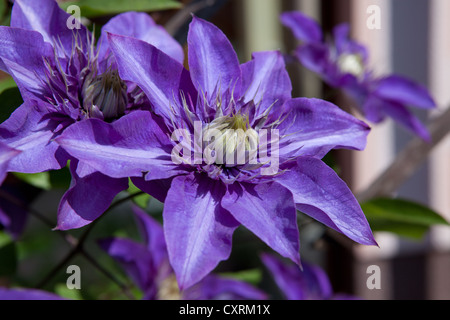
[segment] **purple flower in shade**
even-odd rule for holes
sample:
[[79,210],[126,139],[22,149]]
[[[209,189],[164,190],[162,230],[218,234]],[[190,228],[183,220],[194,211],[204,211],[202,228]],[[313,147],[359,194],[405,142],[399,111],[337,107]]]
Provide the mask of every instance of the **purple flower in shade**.
[[[122,80],[118,74],[116,62],[111,54],[107,38],[109,32],[135,37],[153,44],[178,61],[183,61],[184,53],[182,48],[163,28],[159,26],[145,13],[129,12],[114,17],[102,28],[100,37],[96,46],[92,34],[82,25],[77,29],[70,30],[67,26],[67,21],[71,16],[60,8],[54,0],[15,0],[11,16],[11,27],[0,26],[0,69],[7,72],[13,77],[21,92],[24,102],[0,127],[0,138],[2,142],[22,152],[8,162],[7,171],[14,172],[34,173],[60,168],[66,165],[69,157],[54,140],[72,124],[92,118],[112,122],[136,109],[148,107],[148,102],[140,89],[133,83]],[[108,207],[116,194],[128,188],[128,179],[113,179],[98,172],[75,159],[71,159],[72,184],[60,203],[57,228],[62,230],[84,226],[102,214]]]
[[368,67],[368,50],[362,45],[349,39],[349,24],[343,24],[336,26],[333,31],[334,42],[325,41],[320,26],[316,21],[300,12],[286,12],[281,15],[281,20],[284,25],[292,30],[294,36],[303,43],[295,51],[295,57],[307,68],[318,74],[326,83],[332,87],[341,89],[355,101],[368,121],[379,123],[389,116],[400,124],[426,141],[431,139],[428,131],[408,107],[414,107],[427,110],[435,108],[435,103],[426,88],[407,78],[397,75],[390,75],[377,78]]
[[62,297],[52,293],[36,289],[14,288],[4,288],[0,287],[0,300],[65,300]]
[[[239,225],[243,225],[276,251],[300,264],[296,209],[301,210],[359,243],[374,245],[375,241],[366,219],[351,191],[335,172],[320,160],[332,148],[364,149],[369,127],[330,103],[316,99],[291,99],[291,86],[282,55],[278,52],[254,52],[252,60],[241,65],[230,42],[217,27],[195,16],[190,25],[188,37],[189,73],[180,63],[149,44],[129,37],[110,35],[109,40],[119,66],[121,78],[136,82],[146,94],[155,112],[137,111],[110,124],[94,119],[76,124],[67,129],[57,140],[67,152],[104,174],[115,178],[131,177],[135,185],[164,203],[163,219],[164,231],[170,261],[181,289],[186,289],[199,281],[230,255],[233,232]],[[200,132],[205,134],[214,129],[216,142],[225,142],[224,154],[236,156],[238,146],[246,156],[244,163],[221,162],[221,157],[209,159],[209,144],[195,136]],[[263,140],[273,142],[270,152],[259,152],[260,160],[257,164],[249,162],[254,150],[263,145]],[[273,170],[272,163],[279,161],[279,171]],[[183,144],[183,158],[177,150]],[[267,136],[255,134],[266,129]],[[199,161],[197,152],[202,154]]]
[[334,294],[331,284],[327,275],[320,267],[303,262],[301,270],[297,265],[291,263],[287,263],[278,258],[273,255],[265,253],[261,255],[261,259],[266,267],[270,272],[276,284],[286,299],[291,300],[354,300],[359,298],[350,295],[342,294]]
[[139,243],[133,240],[124,238],[108,238],[100,241],[100,246],[124,268],[127,273],[144,294],[143,299],[158,300],[171,300],[175,299],[198,300],[247,299],[256,300],[265,299],[266,295],[247,283],[210,274],[192,287],[180,292],[173,270],[170,265],[162,226],[144,211],[134,205],[133,209],[145,244]]

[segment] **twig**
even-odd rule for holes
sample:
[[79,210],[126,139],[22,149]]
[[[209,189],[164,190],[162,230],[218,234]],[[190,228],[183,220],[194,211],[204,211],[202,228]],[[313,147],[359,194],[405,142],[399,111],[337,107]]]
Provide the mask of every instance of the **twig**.
[[39,288],[43,288],[59,271],[61,269],[71,260],[79,253],[84,252],[83,246],[88,236],[93,229],[95,225],[99,221],[101,217],[103,217],[114,208],[121,204],[138,196],[145,193],[141,191],[128,196],[117,201],[113,204],[104,212],[102,216],[92,222],[88,227],[85,232],[81,235],[79,239],[74,239],[69,243],[73,246],[71,250],[62,261],[55,266],[47,275],[36,287]]
[[357,195],[357,198],[360,203],[379,197],[390,196],[398,189],[405,180],[409,178],[426,159],[431,151],[450,133],[450,107],[444,113],[432,120],[428,126],[432,140],[429,144],[418,137],[413,138],[408,144],[397,156],[391,165],[364,191]]

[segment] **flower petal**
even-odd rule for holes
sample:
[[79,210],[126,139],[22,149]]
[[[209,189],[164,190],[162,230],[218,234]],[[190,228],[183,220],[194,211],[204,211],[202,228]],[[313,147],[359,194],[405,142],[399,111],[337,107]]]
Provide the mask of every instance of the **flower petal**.
[[116,178],[131,177],[142,177],[144,173],[150,171],[153,179],[165,179],[184,171],[180,169],[173,163],[170,155],[173,147],[168,137],[156,121],[154,115],[147,111],[135,111],[110,124],[98,119],[91,119],[76,123],[67,128],[56,141],[71,155],[106,175]]
[[58,210],[58,217],[56,230],[67,230],[80,228],[92,222],[104,213],[110,206],[116,195],[128,188],[128,178],[118,179],[111,178],[98,172],[93,173],[82,178],[78,177],[76,173],[76,163],[75,159],[71,164],[72,180],[71,186],[62,197]]
[[365,148],[367,142],[367,138],[370,128],[363,122],[343,111],[333,104],[324,100],[303,98],[290,99],[284,104],[286,117],[282,123],[276,128],[279,130],[281,138],[280,145],[280,156],[286,158],[296,156],[312,156],[321,158],[332,149],[343,148],[361,150]]
[[127,12],[118,15],[109,20],[102,28],[102,32],[98,44],[100,61],[104,57],[106,57],[109,51],[107,33],[132,37],[146,42],[153,45],[174,59],[181,63],[184,61],[184,52],[182,46],[161,26],[157,25],[147,13],[141,12]]
[[306,300],[310,299],[314,300],[330,298],[332,294],[331,284],[325,272],[318,267],[304,263],[302,264],[303,268],[301,269],[296,265],[283,263],[281,260],[270,254],[263,254],[261,258],[273,277],[277,285],[288,300]]
[[162,265],[162,263],[168,259],[167,248],[164,236],[163,228],[161,224],[153,219],[150,215],[143,210],[136,206],[133,206],[133,211],[137,219],[138,225],[140,232],[143,237],[148,251],[151,252],[152,258],[152,265],[154,266],[155,270]]
[[39,76],[45,74],[45,67],[43,58],[52,56],[53,51],[50,45],[44,42],[42,35],[37,32],[16,28],[0,26],[0,69],[10,74],[14,79],[23,94],[28,91],[35,93],[40,93],[42,86],[42,81]]
[[235,95],[235,97],[239,97],[241,86],[241,71],[239,61],[231,43],[219,28],[208,22],[194,16],[189,28],[188,37],[188,45],[189,49],[188,53],[189,65],[192,81],[199,92],[205,94],[208,101],[215,101],[218,94],[220,96],[228,90],[232,91]]
[[410,131],[415,134],[422,138],[424,141],[431,142],[431,137],[429,132],[425,125],[423,125],[410,109],[409,111],[408,108],[401,104],[389,101],[384,100],[382,104],[382,108],[383,112]]
[[67,22],[74,18],[59,7],[57,2],[53,0],[42,0],[38,1],[30,0],[16,0],[13,7],[11,15],[11,27],[37,31],[43,36],[45,41],[50,44],[61,43],[67,55],[71,53],[74,40],[74,34],[77,33],[79,38],[82,42],[84,48],[86,48],[87,40],[89,32],[84,25],[80,24],[80,29],[70,29]]
[[280,17],[282,24],[291,29],[295,37],[303,42],[308,43],[321,42],[323,36],[321,28],[319,24],[315,20],[308,16],[302,13],[297,11],[289,12],[282,13]]
[[296,212],[292,195],[286,188],[277,183],[268,183],[256,185],[245,183],[229,185],[226,195],[222,198],[221,205],[227,210],[243,225],[257,236],[273,249],[283,256],[289,258],[296,263],[300,265],[299,248],[299,236],[296,217]]
[[275,111],[283,104],[285,100],[291,98],[292,85],[289,76],[285,67],[284,59],[279,51],[272,51],[270,52],[259,52],[253,53],[253,59],[241,66],[244,79],[242,88],[245,93],[243,97],[245,103],[252,101],[259,105],[255,117],[256,118],[261,115],[271,106]]
[[12,148],[1,142],[0,143],[0,186],[6,176],[8,165],[11,159],[20,154],[20,151]]
[[36,289],[14,288],[0,288],[0,300],[64,300],[64,298],[53,293]]
[[372,232],[365,216],[358,202],[344,181],[329,167],[320,160],[315,158],[305,157],[299,157],[295,166],[294,165],[285,173],[276,177],[275,180],[292,192],[297,209],[345,235],[356,242],[367,245],[376,245]]
[[51,140],[56,136],[53,132],[57,125],[54,121],[48,119],[44,119],[44,115],[31,103],[26,102],[12,113],[9,119],[8,119],[0,125],[0,137],[5,144],[22,152],[11,160],[8,167],[8,171],[16,172],[33,173],[41,172],[60,168],[66,165],[68,156],[57,143]]
[[212,274],[207,276],[200,282],[187,290],[183,291],[183,299],[188,300],[263,300],[267,298],[266,294],[246,282],[236,280],[231,278],[220,277]]
[[176,112],[176,108],[170,108],[175,104],[177,107],[182,105],[179,95],[182,90],[186,96],[190,96],[194,99],[197,95],[194,90],[187,71],[183,65],[155,47],[148,43],[133,38],[109,34],[108,36],[110,47],[117,61],[120,75],[122,79],[134,82],[144,91],[152,104],[155,112],[170,121],[178,116]]
[[130,239],[109,238],[99,240],[99,246],[120,265],[139,288],[147,294],[152,291],[157,291],[156,283],[157,270],[153,269],[152,268],[153,263],[151,254],[145,246]]
[[436,105],[428,90],[424,87],[407,78],[395,75],[389,76],[379,80],[373,93],[383,99],[391,100],[400,104],[426,109],[432,109],[436,107]]
[[225,191],[221,183],[199,174],[186,176],[175,177],[166,199],[163,215],[165,233],[170,262],[174,270],[181,290],[186,289],[198,282],[213,270],[219,262],[228,258],[231,252],[232,234],[239,224],[229,213],[220,206],[220,199]]

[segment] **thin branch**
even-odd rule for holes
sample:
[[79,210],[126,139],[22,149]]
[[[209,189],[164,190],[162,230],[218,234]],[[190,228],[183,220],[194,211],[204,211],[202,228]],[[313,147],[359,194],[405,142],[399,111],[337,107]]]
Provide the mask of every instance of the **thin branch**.
[[61,269],[66,265],[79,253],[84,252],[83,246],[88,236],[98,221],[114,208],[121,204],[134,198],[145,193],[141,191],[128,196],[117,201],[113,204],[104,212],[102,216],[93,221],[88,227],[85,232],[81,235],[79,239],[74,239],[69,243],[73,246],[71,250],[62,261],[55,266],[47,275],[36,287],[39,288],[43,288],[59,271]]
[[432,120],[428,126],[432,140],[429,144],[418,137],[413,138],[397,156],[391,165],[364,191],[357,195],[358,201],[362,203],[374,198],[381,197],[390,196],[401,186],[403,182],[409,178],[426,159],[430,153],[450,132],[450,107],[444,113]]

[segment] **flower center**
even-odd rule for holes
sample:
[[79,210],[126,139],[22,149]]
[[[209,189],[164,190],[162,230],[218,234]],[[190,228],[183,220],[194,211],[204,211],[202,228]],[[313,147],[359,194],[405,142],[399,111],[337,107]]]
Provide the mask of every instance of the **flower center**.
[[128,101],[126,84],[122,81],[118,74],[117,70],[109,69],[105,73],[98,75],[94,75],[95,73],[88,75],[83,85],[82,92],[83,108],[89,117],[108,119],[114,119],[124,115]]
[[364,64],[361,55],[357,54],[343,54],[339,56],[338,61],[338,65],[341,72],[351,74],[358,78],[361,78],[364,74]]
[[175,275],[172,274],[166,278],[160,283],[159,288],[157,295],[158,300],[181,300],[181,295]]
[[228,167],[256,162],[259,136],[257,132],[249,126],[248,116],[237,114],[232,116],[221,116],[215,119],[203,129],[204,155],[208,164],[214,163],[219,165],[224,164]]

